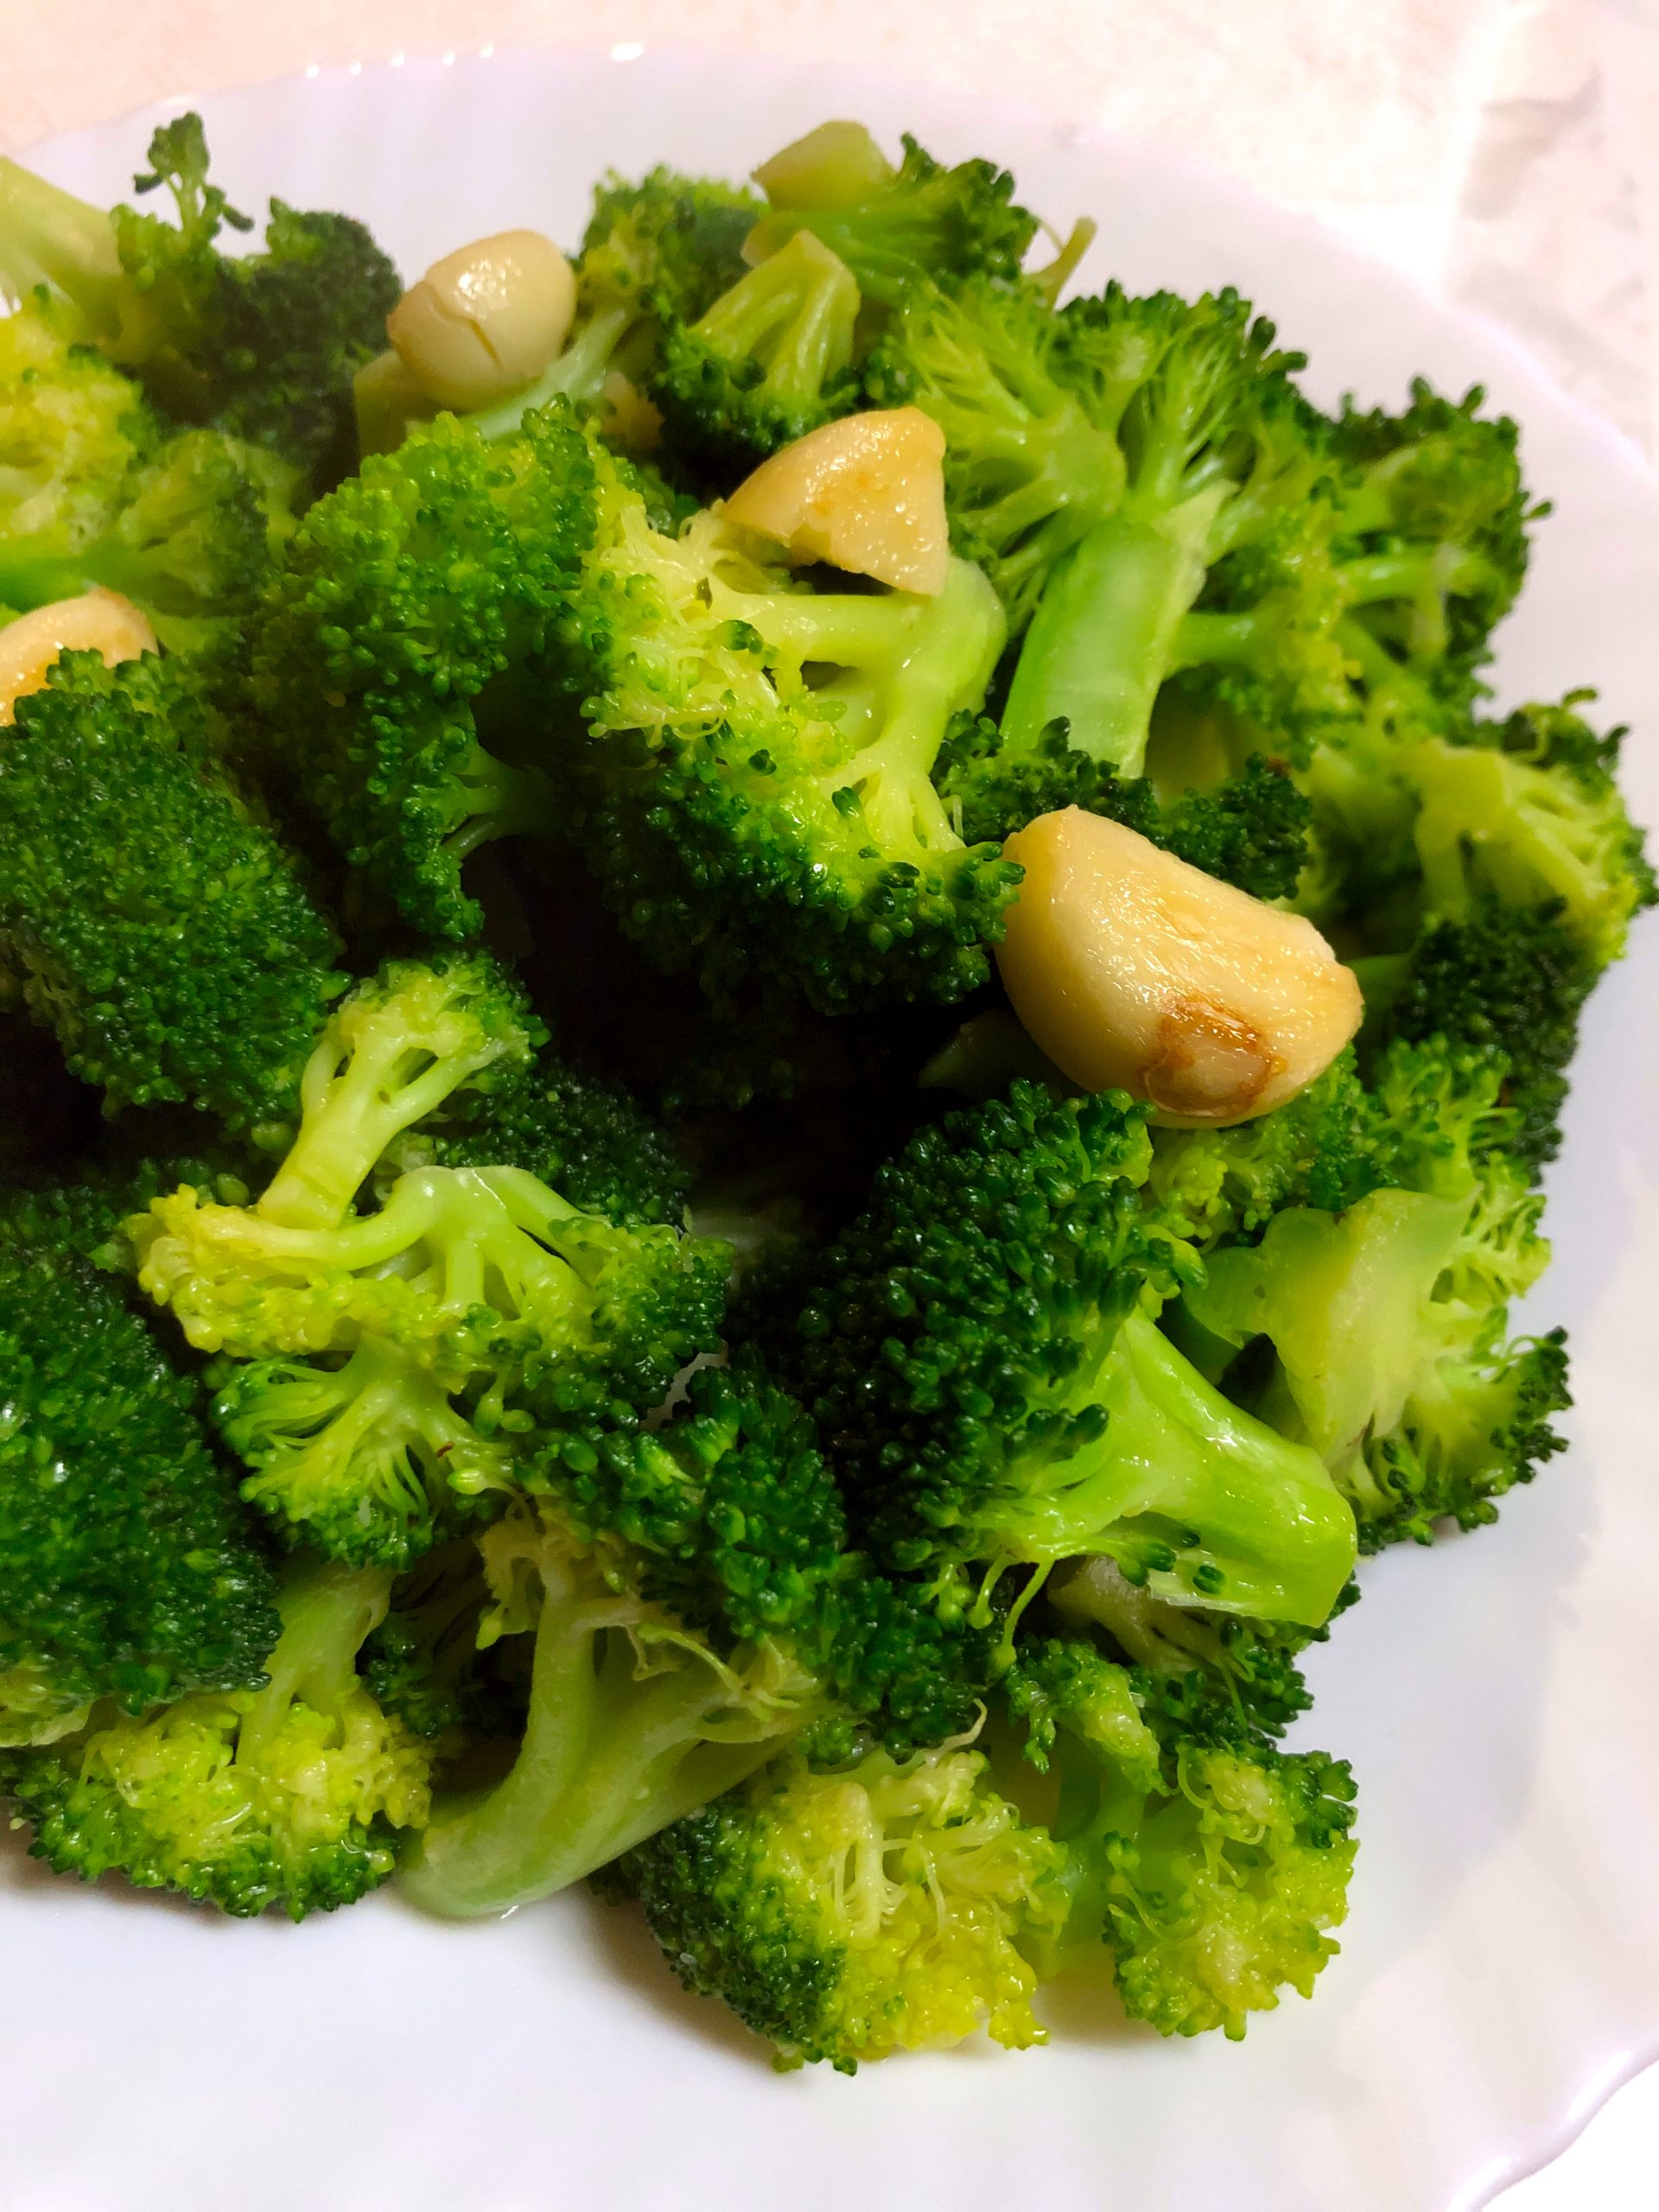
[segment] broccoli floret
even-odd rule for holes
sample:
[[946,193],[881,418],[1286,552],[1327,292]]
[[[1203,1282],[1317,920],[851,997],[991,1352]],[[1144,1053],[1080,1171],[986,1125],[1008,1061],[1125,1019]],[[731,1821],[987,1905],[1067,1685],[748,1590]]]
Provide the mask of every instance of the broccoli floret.
[[0,451],[7,455],[0,497],[0,606],[19,613],[99,586],[124,594],[144,611],[168,649],[187,652],[233,648],[268,571],[271,543],[290,527],[288,474],[267,454],[215,430],[163,431],[137,387],[89,349],[68,343],[49,304],[38,296],[0,324]]
[[10,162],[0,162],[0,289],[15,302],[41,283],[63,299],[75,335],[96,343],[117,365],[136,370],[162,410],[177,421],[212,426],[272,449],[320,486],[340,476],[355,459],[351,378],[382,343],[385,317],[402,294],[397,272],[360,223],[336,214],[299,213],[273,200],[262,253],[226,257],[215,244],[221,227],[252,227],[207,181],[208,156],[200,118],[190,113],[159,128],[149,143],[149,169],[134,180],[140,194],[164,188],[174,201],[175,224],[123,206],[106,215]]
[[1220,2027],[1230,2039],[1243,2037],[1250,2012],[1274,2008],[1285,1986],[1306,1995],[1337,1946],[1327,1932],[1343,1920],[1354,1858],[1352,1781],[1347,1766],[1320,1753],[1292,1754],[1176,1727],[1136,1697],[1131,1678],[1085,1644],[1052,1641],[1027,1647],[1007,1683],[1009,1707],[1027,1728],[1027,1758],[1058,1780],[1060,1806],[1053,1829],[1066,1850],[1071,1908],[1045,1967],[1087,1957],[1104,1940],[1126,2011],[1166,2034],[1194,2035]]
[[445,416],[312,507],[285,552],[253,638],[251,686],[269,753],[327,826],[344,857],[407,921],[429,936],[463,941],[478,934],[482,912],[462,887],[463,862],[482,842],[507,834],[569,830],[569,804],[544,770],[556,614],[593,532],[592,469],[585,443],[567,415],[532,415],[514,435],[487,443],[472,426]]
[[1542,1199],[1503,1146],[1510,1118],[1499,1102],[1503,1071],[1480,1055],[1452,1054],[1439,1041],[1423,1048],[1393,1047],[1376,1084],[1380,1113],[1393,1129],[1386,1181],[1339,1214],[1294,1205],[1274,1215],[1258,1243],[1213,1252],[1203,1283],[1187,1286],[1184,1310],[1210,1338],[1236,1351],[1265,1336],[1276,1355],[1268,1379],[1249,1393],[1258,1413],[1318,1450],[1353,1503],[1365,1550],[1408,1536],[1428,1542],[1436,1522],[1450,1516],[1467,1529],[1496,1517],[1495,1497],[1532,1476],[1536,1462],[1561,1448],[1548,1416],[1567,1404],[1561,1334],[1511,1344],[1506,1329],[1508,1304],[1535,1283],[1548,1256],[1537,1224]]
[[800,1313],[779,1318],[777,1357],[818,1417],[860,1503],[877,1556],[938,1578],[944,1592],[976,1584],[976,1618],[1007,1569],[1029,1566],[1024,1604],[1061,1559],[1102,1553],[1157,1594],[1234,1612],[1317,1625],[1325,1618],[1354,1563],[1353,1517],[1314,1453],[1233,1409],[1155,1326],[1157,1306],[1198,1268],[1195,1256],[1141,1202],[1151,1157],[1142,1111],[1120,1093],[1059,1102],[1038,1085],[1016,1082],[1007,1097],[925,1128],[877,1179],[872,1206],[810,1266]]
[[1209,791],[1184,792],[1164,805],[1148,778],[1122,779],[1110,765],[1071,747],[1064,728],[1054,726],[1033,749],[1004,752],[995,723],[963,716],[943,750],[938,781],[947,805],[960,809],[958,829],[969,845],[1004,839],[1046,813],[1076,805],[1119,822],[1195,866],[1265,900],[1293,896],[1307,858],[1311,805],[1287,772],[1255,754],[1239,775]]
[[387,1575],[304,1567],[292,1575],[281,1599],[281,1632],[265,1662],[266,1685],[219,1694],[201,1691],[138,1718],[99,1712],[80,1735],[46,1749],[15,1754],[0,1765],[0,1785],[32,1834],[30,1850],[54,1870],[91,1880],[116,1869],[138,1887],[171,1890],[242,1916],[279,1904],[295,1919],[355,1902],[393,1871],[395,1831],[416,1827],[427,1817],[429,1754],[406,1727],[383,1713],[356,1674],[357,1651],[386,1609]]
[[0,757],[0,960],[16,975],[35,1016],[54,1030],[75,1072],[103,1088],[108,1106],[189,1101],[243,1130],[291,1115],[299,1074],[342,980],[334,966],[335,938],[306,893],[296,861],[256,822],[213,766],[205,709],[187,671],[149,658],[108,671],[95,653],[64,655],[44,690],[20,699]]
[[623,928],[669,973],[694,969],[714,997],[739,1001],[758,975],[793,986],[830,1014],[887,997],[959,998],[982,980],[1018,872],[992,848],[963,848],[931,778],[952,715],[979,704],[1002,641],[997,600],[977,569],[957,561],[938,599],[897,593],[810,593],[758,559],[719,515],[698,515],[675,540],[652,530],[641,497],[596,453],[603,512],[597,545],[572,610],[581,633],[588,737],[570,755],[581,797],[584,849]]
[[93,1700],[110,1698],[125,1713],[194,1690],[233,1691],[257,1685],[275,1629],[270,1572],[235,1503],[233,1482],[213,1446],[200,1384],[173,1367],[114,1282],[87,1257],[111,1225],[93,1193],[83,1205],[73,1193],[12,1200],[0,1223],[0,1361],[6,1404],[0,1427],[0,1743],[44,1742],[81,1726]]
[[982,1674],[974,1642],[945,1630],[912,1594],[873,1573],[846,1546],[842,1506],[804,1411],[746,1360],[734,1371],[704,1368],[691,1379],[685,1408],[652,1435],[572,1438],[543,1453],[536,1473],[542,1494],[488,1529],[480,1541],[499,1606],[485,1632],[535,1630],[529,1718],[513,1770],[485,1795],[442,1802],[404,1878],[416,1901],[451,1917],[499,1911],[568,1885],[736,1785],[792,1739],[844,1744],[849,1722],[868,1721],[899,1753],[970,1726]]
[[1052,1939],[1066,1911],[1063,1849],[991,1788],[982,1753],[946,1746],[899,1761],[878,1748],[849,1768],[816,1773],[798,1754],[787,1754],[746,1785],[631,1851],[603,1879],[614,1894],[637,1896],[674,1972],[688,1990],[723,1999],[751,2029],[773,2044],[780,2069],[825,2060],[843,2074],[898,2051],[955,2043],[982,2028],[1003,2047],[1025,2048],[1046,2039],[1030,2006],[1037,1978],[1023,1950],[1035,1929]]
[[1483,417],[1484,391],[1473,386],[1459,403],[1442,397],[1420,378],[1403,413],[1359,412],[1347,401],[1334,428],[1333,453],[1339,472],[1338,553],[1344,568],[1349,615],[1343,635],[1372,683],[1386,680],[1389,664],[1443,701],[1467,703],[1476,672],[1488,657],[1488,639],[1520,591],[1529,560],[1528,524],[1548,510],[1530,504],[1519,473],[1516,425],[1506,416]]
[[[1436,1036],[1499,1057],[1505,1065],[1504,1099],[1515,1116],[1509,1147],[1514,1157],[1535,1172],[1557,1153],[1560,1141],[1560,1117],[1567,1090],[1566,1071],[1576,1048],[1580,1015],[1599,972],[1589,955],[1567,928],[1560,906],[1553,901],[1529,911],[1502,908],[1487,900],[1467,920],[1435,922],[1426,928],[1408,955],[1363,966],[1368,1006],[1367,1038],[1421,1043]],[[1380,993],[1373,974],[1376,968],[1391,970]]]
[[747,240],[745,257],[760,264],[805,231],[838,256],[869,297],[887,307],[897,306],[918,283],[987,278],[1014,285],[1020,276],[1022,263],[1041,226],[1037,218],[1013,201],[1013,176],[986,160],[969,160],[946,169],[906,134],[902,164],[894,171],[867,139],[869,159],[849,165],[844,145],[825,148],[829,159],[813,161],[809,140],[786,149],[756,172],[772,204]]
[[857,283],[844,262],[804,230],[744,276],[692,323],[666,321],[660,343],[661,359],[650,386],[675,452],[715,483],[730,484],[773,451],[857,405],[861,385],[851,365],[861,297]]

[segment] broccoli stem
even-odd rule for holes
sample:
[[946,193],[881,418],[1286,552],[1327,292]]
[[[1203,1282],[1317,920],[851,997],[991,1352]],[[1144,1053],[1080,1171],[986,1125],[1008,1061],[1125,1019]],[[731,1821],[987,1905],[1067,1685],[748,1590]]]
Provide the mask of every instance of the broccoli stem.
[[14,303],[42,283],[66,296],[84,317],[86,336],[107,344],[119,334],[125,281],[114,230],[106,214],[9,159],[0,158],[0,288]]
[[1067,722],[1071,747],[1131,778],[1141,773],[1156,694],[1174,664],[1177,639],[1205,579],[1200,520],[1208,522],[1208,503],[1201,500],[1182,506],[1162,525],[1121,512],[1097,522],[1057,567],[1045,590],[1021,649],[1002,722],[1006,747],[1035,752],[1044,733],[1058,719]]
[[283,1630],[267,1662],[268,1684],[251,1699],[238,1734],[237,1764],[255,1764],[281,1730],[291,1707],[298,1701],[325,1715],[335,1712],[356,1682],[356,1655],[367,1637],[386,1615],[392,1579],[390,1568],[350,1568],[333,1563],[300,1569],[277,1601]]
[[629,308],[619,307],[598,310],[574,335],[566,348],[537,380],[523,391],[468,415],[466,419],[486,441],[505,436],[518,429],[525,415],[563,395],[579,404],[597,398],[616,346],[632,319]]
[[584,1595],[555,1571],[543,1570],[547,1586],[537,1631],[529,1718],[518,1757],[502,1783],[441,1808],[404,1871],[404,1885],[417,1905],[442,1916],[464,1918],[505,1912],[563,1889],[736,1784],[776,1753],[778,1737],[761,1722],[759,1737],[736,1726],[732,1741],[712,1739],[730,1721],[731,1687],[721,1669],[682,1642],[674,1664],[655,1665],[627,1630],[635,1606]]

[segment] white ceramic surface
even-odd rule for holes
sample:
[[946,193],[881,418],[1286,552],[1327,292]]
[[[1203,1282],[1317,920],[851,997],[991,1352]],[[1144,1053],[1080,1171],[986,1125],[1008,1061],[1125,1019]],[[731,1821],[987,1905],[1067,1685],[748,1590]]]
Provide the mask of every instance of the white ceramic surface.
[[[164,1902],[50,1880],[10,1845],[0,1849],[0,2201],[9,2212],[747,2212],[937,2205],[1169,2212],[1208,2202],[1243,2212],[1465,2212],[1555,2152],[1616,2082],[1659,2046],[1659,1738],[1651,1721],[1659,1635],[1649,1582],[1658,1540],[1659,1370],[1649,1346],[1659,1249],[1659,1079],[1654,1020],[1659,931],[1647,930],[1592,1007],[1550,1213],[1558,1257],[1532,1312],[1574,1332],[1578,1400],[1569,1452],[1488,1532],[1374,1564],[1365,1600],[1311,1669],[1319,1701],[1307,1736],[1355,1762],[1365,1839],[1343,1948],[1311,2005],[1293,1998],[1244,2044],[1167,2044],[1057,1995],[1053,2044],[1021,2057],[974,2051],[780,2080],[713,2008],[681,1997],[632,1920],[573,1895],[492,1927],[432,1926],[384,1897],[328,1922],[238,1926]],[[1414,371],[1456,388],[1478,377],[1522,421],[1529,478],[1557,505],[1499,663],[1507,698],[1597,681],[1610,715],[1635,723],[1629,779],[1637,811],[1659,822],[1659,490],[1630,448],[1556,395],[1512,346],[1308,230],[1192,174],[1016,111],[970,111],[925,92],[854,76],[661,55],[611,60],[503,52],[484,60],[320,74],[206,103],[221,181],[245,207],[269,194],[361,213],[411,272],[448,244],[515,222],[576,238],[594,173],[664,161],[729,175],[824,114],[858,112],[889,138],[909,127],[942,155],[991,152],[1018,172],[1023,197],[1061,223],[1086,210],[1103,226],[1084,281],[1245,289],[1312,354],[1315,395],[1397,402]],[[47,173],[98,199],[124,192],[152,115],[35,149]]]

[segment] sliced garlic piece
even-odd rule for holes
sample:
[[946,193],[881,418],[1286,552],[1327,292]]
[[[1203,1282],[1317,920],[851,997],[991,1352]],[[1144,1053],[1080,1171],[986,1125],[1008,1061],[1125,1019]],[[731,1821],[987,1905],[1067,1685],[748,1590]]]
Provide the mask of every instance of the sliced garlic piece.
[[1286,1102],[1320,1074],[1357,1032],[1363,1008],[1357,982],[1313,925],[1210,876],[1111,820],[1074,808],[1043,816],[1006,842],[1005,853],[1027,870],[997,960],[1011,1002],[1033,1039],[1070,1078],[1091,1091],[1119,1087],[1150,1102],[1160,1123],[1220,1126],[1263,1115]]
[[388,339],[420,388],[447,406],[467,411],[521,389],[552,364],[563,350],[575,312],[575,281],[569,262],[550,239],[531,230],[513,230],[476,241],[435,262],[387,318]]
[[950,558],[942,465],[945,441],[938,425],[918,408],[907,407],[851,415],[808,433],[763,462],[725,502],[728,520],[778,542],[793,563],[823,562],[904,590],[934,597],[944,588]]
[[97,651],[109,667],[157,649],[157,639],[149,620],[138,607],[122,595],[97,587],[79,596],[43,605],[0,627],[0,726],[12,722],[16,699],[45,688],[48,671],[65,651]]

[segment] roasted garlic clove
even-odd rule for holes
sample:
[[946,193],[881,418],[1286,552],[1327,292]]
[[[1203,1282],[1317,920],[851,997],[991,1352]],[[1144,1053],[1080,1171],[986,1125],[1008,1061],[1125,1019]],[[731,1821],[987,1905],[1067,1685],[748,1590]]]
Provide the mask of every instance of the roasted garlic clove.
[[778,542],[793,563],[822,562],[901,589],[932,596],[944,588],[950,557],[942,465],[945,441],[938,425],[918,408],[905,408],[852,415],[814,429],[761,463],[725,503],[730,521]]
[[398,357],[418,387],[445,405],[462,410],[475,409],[523,388],[552,364],[563,350],[575,312],[575,281],[569,263],[550,239],[531,230],[513,230],[476,241],[436,261],[387,318],[387,334]]
[[0,726],[12,722],[16,699],[45,688],[48,671],[65,651],[97,651],[109,667],[157,649],[157,639],[149,620],[137,606],[120,594],[97,587],[79,596],[44,605],[0,627]]
[[1074,808],[1041,817],[1006,842],[1005,853],[1027,870],[997,959],[1013,1007],[1035,1042],[1071,1079],[1091,1091],[1119,1087],[1150,1102],[1162,1123],[1218,1126],[1261,1116],[1282,1104],[1320,1074],[1357,1032],[1363,1008],[1357,982],[1313,925],[1206,874],[1111,820]]

